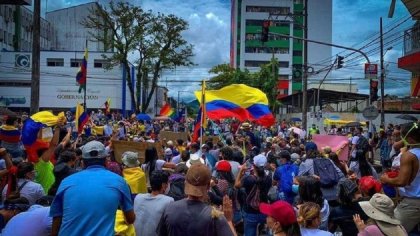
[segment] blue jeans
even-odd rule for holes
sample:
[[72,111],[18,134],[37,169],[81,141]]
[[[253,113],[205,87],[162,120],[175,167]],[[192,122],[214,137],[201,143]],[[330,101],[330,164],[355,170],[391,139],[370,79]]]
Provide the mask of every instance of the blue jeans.
[[262,214],[256,214],[248,213],[244,212],[244,236],[256,236],[259,224],[265,224],[266,222],[266,216]]

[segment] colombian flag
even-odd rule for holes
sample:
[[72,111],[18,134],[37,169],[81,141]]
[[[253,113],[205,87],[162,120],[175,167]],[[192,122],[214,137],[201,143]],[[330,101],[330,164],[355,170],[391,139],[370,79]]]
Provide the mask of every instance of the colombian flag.
[[87,47],[85,50],[83,59],[80,67],[78,72],[76,76],[76,80],[79,85],[79,91],[77,92],[81,93],[82,89],[86,90],[87,76],[87,68],[88,52]]
[[28,155],[28,159],[32,162],[36,162],[38,157],[36,153],[38,149],[48,148],[49,143],[44,142],[38,138],[39,131],[43,128],[53,126],[58,124],[60,120],[66,119],[63,111],[56,116],[52,113],[48,111],[42,111],[33,115],[29,118],[25,120],[22,130],[22,135],[21,140],[23,144]]
[[[205,94],[205,105],[207,117],[215,120],[235,117],[242,122],[248,120],[254,121],[262,126],[269,127],[275,123],[275,119],[268,106],[268,100],[265,94],[258,89],[242,84],[233,84],[217,90],[207,90]],[[196,91],[195,94],[201,104],[202,99],[202,91]]]
[[[201,135],[201,129],[205,128],[203,127],[201,121],[202,123],[201,117],[203,116],[203,112],[201,107],[200,107],[194,126],[192,137],[192,142],[198,142],[198,139]],[[205,116],[202,118],[206,119]]]
[[83,107],[81,104],[77,104],[76,108],[76,112],[75,117],[76,125],[78,133],[79,134],[81,134],[83,130],[84,125],[89,121],[89,117],[87,113],[85,112]]
[[8,125],[4,125],[0,127],[0,141],[2,141],[10,143],[17,143],[19,142],[21,137],[21,133],[18,129],[13,126]]

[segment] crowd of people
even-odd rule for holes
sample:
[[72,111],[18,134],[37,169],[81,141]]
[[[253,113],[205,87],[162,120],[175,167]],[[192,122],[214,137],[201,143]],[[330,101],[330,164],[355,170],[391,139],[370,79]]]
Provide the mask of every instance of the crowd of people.
[[[0,128],[0,176],[2,180],[2,207],[0,211],[0,228],[2,236],[39,235],[242,235],[248,236],[261,235],[344,235],[399,236],[418,232],[420,220],[420,128],[418,122],[397,126],[382,127],[377,134],[369,135],[361,128],[349,129],[347,133],[340,127],[331,129],[332,135],[349,135],[350,149],[347,160],[340,159],[329,147],[319,147],[309,138],[320,131],[314,125],[307,134],[295,132],[285,120],[272,127],[262,127],[253,123],[230,120],[212,122],[204,133],[218,138],[203,140],[165,140],[158,137],[161,130],[192,131],[192,125],[166,121],[143,122],[132,119],[99,117],[87,125],[83,134],[74,135],[68,123],[72,118],[62,119],[57,123],[47,144],[38,147],[35,161],[29,160],[20,140],[24,120],[17,117],[7,117]],[[134,142],[155,142],[161,145],[147,148],[144,153],[127,151],[117,158],[113,143],[116,139]],[[100,122],[104,125],[100,135],[89,131]],[[378,148],[380,155],[380,166],[374,165],[375,152]]]

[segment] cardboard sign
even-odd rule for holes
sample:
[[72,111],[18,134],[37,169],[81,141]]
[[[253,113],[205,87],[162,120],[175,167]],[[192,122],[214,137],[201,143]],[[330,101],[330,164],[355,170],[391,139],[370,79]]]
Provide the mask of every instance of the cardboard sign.
[[208,141],[212,141],[215,146],[220,140],[219,136],[203,136],[203,143],[206,143]]
[[159,158],[163,158],[163,150],[162,146],[160,142],[151,143],[145,142],[138,142],[124,141],[112,140],[113,147],[115,158],[118,163],[122,163],[122,154],[127,151],[138,152],[139,154],[139,159],[140,163],[144,163],[145,161],[145,150],[150,147],[155,147],[158,153]]
[[159,140],[165,140],[167,141],[172,140],[175,144],[177,139],[182,139],[184,142],[188,140],[188,133],[186,132],[178,132],[164,131],[160,131],[159,134]]

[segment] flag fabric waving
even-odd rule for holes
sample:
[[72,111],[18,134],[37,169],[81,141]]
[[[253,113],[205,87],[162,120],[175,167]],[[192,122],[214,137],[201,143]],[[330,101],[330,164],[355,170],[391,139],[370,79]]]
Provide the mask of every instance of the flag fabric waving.
[[165,116],[173,118],[177,115],[176,114],[174,110],[170,105],[171,104],[167,103],[161,108],[159,116]]
[[76,80],[79,86],[79,91],[77,92],[81,93],[82,89],[86,90],[87,76],[87,67],[88,53],[88,49],[86,48],[85,50],[83,59],[80,67],[78,72],[76,76]]
[[[275,119],[268,106],[268,100],[265,93],[264,93],[258,89],[242,84],[233,84],[217,90],[207,90],[205,94],[206,116],[211,119],[222,119],[235,117],[241,121],[249,120],[254,121],[262,126],[269,127],[275,123]],[[195,94],[201,104],[202,99],[202,91],[196,91]]]
[[79,134],[81,134],[83,130],[84,125],[89,121],[89,117],[87,113],[85,112],[83,107],[82,105],[78,103],[76,107],[76,109],[75,120],[78,133]]
[[42,111],[33,115],[25,120],[23,125],[22,132],[21,140],[25,148],[28,155],[28,160],[32,162],[37,162],[37,150],[43,148],[47,148],[50,144],[38,139],[38,134],[41,129],[47,127],[57,125],[61,119],[66,119],[63,111],[56,116],[52,113],[48,111]]
[[202,123],[201,116],[202,118],[202,110],[200,106],[196,120],[194,124],[192,138],[192,142],[197,142],[201,135]]

